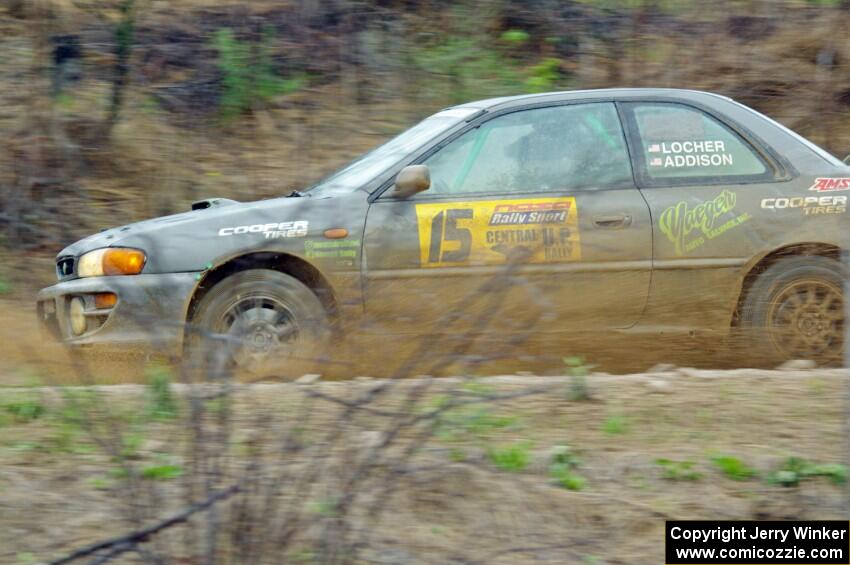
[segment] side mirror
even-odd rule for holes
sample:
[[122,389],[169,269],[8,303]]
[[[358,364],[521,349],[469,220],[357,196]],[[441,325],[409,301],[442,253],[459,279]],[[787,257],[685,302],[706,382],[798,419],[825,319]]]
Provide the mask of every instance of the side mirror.
[[850,155],[847,155],[844,159],[843,161],[846,165],[850,165]]
[[407,198],[428,189],[431,185],[429,168],[425,165],[411,165],[402,169],[398,174],[396,178],[394,187],[390,193],[391,196],[395,196],[401,198]]

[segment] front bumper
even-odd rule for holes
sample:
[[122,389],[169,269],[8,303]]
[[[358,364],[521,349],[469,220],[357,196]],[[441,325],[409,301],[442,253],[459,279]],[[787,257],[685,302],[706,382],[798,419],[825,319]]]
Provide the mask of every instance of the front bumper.
[[[154,352],[168,355],[179,352],[182,345],[187,308],[197,282],[197,273],[145,274],[130,276],[93,277],[66,281],[41,290],[37,298],[37,313],[43,329],[55,339],[74,346],[98,345]],[[70,318],[71,301],[79,297],[85,304],[85,330],[79,335],[74,335]],[[117,303],[110,308],[98,309],[94,303],[94,295],[108,292],[117,294]]]

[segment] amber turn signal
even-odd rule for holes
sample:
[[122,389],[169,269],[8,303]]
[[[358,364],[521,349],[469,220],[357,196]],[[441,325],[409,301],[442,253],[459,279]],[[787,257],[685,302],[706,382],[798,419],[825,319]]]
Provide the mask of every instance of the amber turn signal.
[[99,293],[94,295],[94,301],[96,309],[105,309],[112,308],[117,302],[117,295],[113,293]]
[[131,275],[140,273],[145,263],[145,256],[143,252],[133,249],[126,249],[116,248],[114,249],[109,249],[104,253],[103,260],[103,271],[104,275]]
[[345,238],[348,234],[347,229],[343,228],[331,228],[333,229],[328,229],[324,231],[324,237],[330,239],[340,239]]
[[132,275],[139,274],[144,267],[146,259],[145,253],[140,250],[128,248],[103,248],[92,251],[81,256],[78,262],[77,272],[80,277],[88,277],[108,275]]

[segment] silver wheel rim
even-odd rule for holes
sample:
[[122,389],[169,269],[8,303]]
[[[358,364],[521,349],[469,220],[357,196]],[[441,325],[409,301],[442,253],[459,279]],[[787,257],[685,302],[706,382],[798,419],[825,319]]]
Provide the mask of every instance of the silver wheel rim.
[[217,333],[226,336],[230,349],[230,357],[236,366],[247,369],[255,369],[262,366],[271,359],[284,358],[293,354],[297,347],[301,333],[295,318],[288,306],[275,298],[265,295],[240,296],[226,308],[216,324]]

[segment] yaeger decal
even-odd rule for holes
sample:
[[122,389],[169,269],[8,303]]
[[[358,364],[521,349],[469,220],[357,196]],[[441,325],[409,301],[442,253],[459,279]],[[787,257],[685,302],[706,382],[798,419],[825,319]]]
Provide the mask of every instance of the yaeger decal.
[[850,178],[816,178],[815,182],[809,189],[810,191],[823,192],[841,191],[850,190]]
[[705,201],[693,206],[687,201],[682,201],[665,209],[659,219],[659,230],[673,243],[676,255],[683,255],[690,252],[750,219],[752,215],[746,212],[729,218],[734,212],[737,200],[736,193],[724,189],[718,196],[711,200]]
[[421,264],[425,267],[502,264],[511,261],[535,263],[577,261],[581,259],[581,254],[578,224],[578,211],[574,197],[419,204],[416,208],[419,235]]

